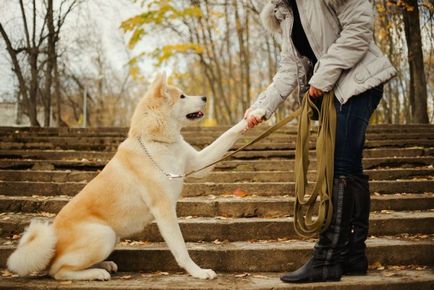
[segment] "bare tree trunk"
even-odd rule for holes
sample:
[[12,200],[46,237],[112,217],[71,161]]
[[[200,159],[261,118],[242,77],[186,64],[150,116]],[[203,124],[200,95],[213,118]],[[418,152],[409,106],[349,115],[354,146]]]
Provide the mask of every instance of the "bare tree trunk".
[[43,97],[44,103],[44,126],[49,128],[51,117],[51,100],[52,92],[51,94],[52,84],[52,79],[54,64],[56,57],[56,49],[55,30],[54,26],[53,5],[53,0],[47,0],[47,10],[46,19],[48,30],[47,56],[47,65],[45,73],[45,89]]
[[[12,44],[9,37],[5,31],[4,28],[0,22],[0,32],[6,44],[6,47],[10,57],[11,57],[13,67],[12,69],[14,72],[16,76],[18,81],[19,95],[17,102],[20,102],[20,97],[21,97],[21,102],[22,102],[26,110],[28,110],[29,106],[29,102],[27,86],[24,77],[23,73],[19,64],[18,57],[18,51],[12,47]],[[19,104],[19,106],[22,105],[22,104]]]
[[407,43],[408,59],[410,70],[410,102],[412,109],[412,123],[429,123],[427,111],[427,90],[424,69],[420,24],[418,2],[417,0],[408,0],[407,3],[411,5],[414,9],[411,9],[404,7],[403,14],[403,18],[405,26],[405,34]]

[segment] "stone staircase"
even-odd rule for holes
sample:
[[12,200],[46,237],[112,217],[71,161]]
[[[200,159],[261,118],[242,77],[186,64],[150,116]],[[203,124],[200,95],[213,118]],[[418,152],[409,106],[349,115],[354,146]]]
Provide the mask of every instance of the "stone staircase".
[[[315,240],[298,238],[293,229],[294,177],[293,167],[296,127],[287,127],[229,160],[219,164],[211,175],[203,180],[187,179],[182,197],[177,207],[181,229],[192,257],[200,266],[216,270],[219,275],[216,280],[202,281],[191,278],[178,267],[162,239],[154,223],[135,236],[121,242],[110,258],[118,264],[120,271],[108,282],[61,282],[42,276],[19,278],[4,269],[7,258],[15,247],[20,235],[33,217],[50,219],[90,180],[103,168],[127,133],[126,128],[73,129],[0,127],[0,269],[0,289],[313,289],[434,289],[434,125],[380,125],[369,128],[364,157],[364,167],[371,178],[372,206],[368,252],[371,271],[367,277],[344,277],[341,282],[290,285],[279,282],[279,273],[300,267],[310,256]],[[210,128],[193,127],[183,131],[186,140],[200,148],[208,144],[226,129],[222,127]],[[264,128],[249,131],[234,147],[240,146]],[[312,150],[310,180],[315,176],[314,152]]]

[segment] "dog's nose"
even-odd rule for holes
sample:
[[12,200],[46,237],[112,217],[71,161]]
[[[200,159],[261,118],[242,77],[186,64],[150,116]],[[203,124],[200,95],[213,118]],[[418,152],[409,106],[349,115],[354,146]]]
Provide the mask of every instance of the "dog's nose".
[[205,96],[201,97],[201,98],[205,103],[207,101],[207,97]]

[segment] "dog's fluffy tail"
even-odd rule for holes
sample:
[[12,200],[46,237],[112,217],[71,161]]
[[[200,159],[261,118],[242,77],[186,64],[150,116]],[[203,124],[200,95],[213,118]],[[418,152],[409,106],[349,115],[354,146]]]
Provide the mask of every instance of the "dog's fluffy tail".
[[55,248],[57,240],[53,227],[47,222],[32,220],[29,226],[24,233],[19,243],[17,248],[8,259],[7,266],[10,271],[16,273],[21,276],[26,276],[33,272],[38,272],[43,271],[47,267],[55,252]]

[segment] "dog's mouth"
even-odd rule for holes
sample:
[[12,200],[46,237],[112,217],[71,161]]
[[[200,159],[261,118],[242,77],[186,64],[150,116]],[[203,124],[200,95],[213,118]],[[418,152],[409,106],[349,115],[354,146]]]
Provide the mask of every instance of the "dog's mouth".
[[202,118],[204,115],[205,114],[201,111],[196,111],[198,112],[194,112],[186,115],[186,118],[190,120],[194,120]]

